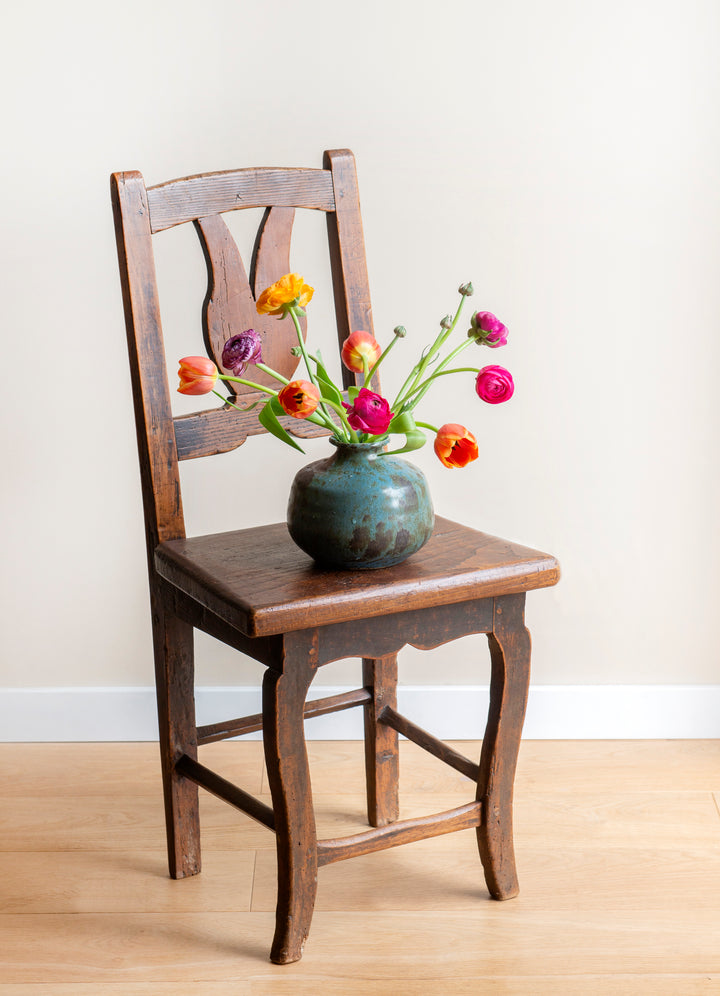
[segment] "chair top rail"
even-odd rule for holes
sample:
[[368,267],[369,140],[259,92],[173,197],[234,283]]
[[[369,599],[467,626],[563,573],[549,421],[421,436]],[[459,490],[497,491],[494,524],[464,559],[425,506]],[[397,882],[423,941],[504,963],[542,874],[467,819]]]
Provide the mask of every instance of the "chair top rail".
[[279,206],[310,208],[330,212],[335,211],[335,198],[331,171],[322,169],[264,168],[248,168],[238,170],[201,174],[173,180],[147,188],[152,234],[199,218],[238,209]]

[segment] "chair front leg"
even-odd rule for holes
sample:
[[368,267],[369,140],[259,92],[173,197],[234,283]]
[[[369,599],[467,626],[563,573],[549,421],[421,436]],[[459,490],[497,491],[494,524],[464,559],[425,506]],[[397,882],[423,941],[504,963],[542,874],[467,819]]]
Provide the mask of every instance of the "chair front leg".
[[374,659],[363,658],[363,683],[365,688],[372,692],[372,700],[364,707],[364,726],[367,804],[369,824],[374,827],[384,826],[397,820],[399,815],[398,780],[399,771],[398,734],[393,728],[379,721],[384,707],[397,708],[397,654],[382,658]]
[[482,824],[477,830],[478,843],[488,888],[493,898],[502,900],[514,897],[519,891],[513,843],[513,785],[529,688],[531,640],[524,623],[525,594],[523,593],[495,598],[493,632],[488,634],[492,666],[489,715],[481,756],[477,798],[483,803]]
[[278,868],[278,890],[275,933],[270,958],[276,964],[287,964],[300,960],[312,919],[317,886],[317,840],[306,745],[304,736],[303,713],[306,695],[315,673],[307,654],[298,653],[297,657],[286,656],[283,673],[268,669],[263,680],[263,735],[266,764],[274,811]]
[[183,753],[197,759],[197,739],[194,696],[194,661],[193,628],[163,610],[159,598],[153,600],[153,624],[156,688],[169,867],[170,877],[181,878],[198,874],[201,868],[198,786],[177,773],[175,765]]

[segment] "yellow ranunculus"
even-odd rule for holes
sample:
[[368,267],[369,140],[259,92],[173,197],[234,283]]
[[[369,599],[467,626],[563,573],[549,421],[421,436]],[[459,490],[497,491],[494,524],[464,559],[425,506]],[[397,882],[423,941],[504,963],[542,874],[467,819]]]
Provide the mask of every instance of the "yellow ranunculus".
[[299,306],[304,308],[311,299],[314,292],[313,288],[304,283],[303,277],[297,274],[292,273],[284,276],[262,292],[256,303],[256,309],[259,314],[268,314],[283,317],[289,304],[299,298]]

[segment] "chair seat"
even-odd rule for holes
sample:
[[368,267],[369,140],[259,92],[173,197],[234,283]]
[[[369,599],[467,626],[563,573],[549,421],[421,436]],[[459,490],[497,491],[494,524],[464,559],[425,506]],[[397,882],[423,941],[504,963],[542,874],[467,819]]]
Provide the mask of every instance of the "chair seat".
[[291,541],[285,523],[281,523],[204,536],[166,541],[157,547],[154,560],[157,571],[170,584],[248,637],[265,637],[318,626],[531,590],[556,584],[559,578],[559,564],[552,556],[438,517],[431,540],[416,554],[396,567],[373,570],[341,571],[320,568]]

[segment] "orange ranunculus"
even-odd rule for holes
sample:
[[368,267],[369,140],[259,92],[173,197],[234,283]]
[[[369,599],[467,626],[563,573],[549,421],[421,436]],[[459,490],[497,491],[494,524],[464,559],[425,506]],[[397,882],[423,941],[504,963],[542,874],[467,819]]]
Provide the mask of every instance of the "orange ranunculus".
[[284,276],[262,292],[256,303],[256,309],[259,314],[268,314],[282,317],[286,312],[287,306],[298,300],[299,305],[302,309],[308,304],[312,297],[314,292],[313,288],[304,283],[303,277],[293,272]]
[[208,357],[191,356],[180,359],[178,372],[180,379],[180,384],[177,392],[189,395],[199,395],[208,393],[213,390],[218,377],[218,371],[216,366]]
[[295,380],[287,384],[278,394],[278,400],[281,406],[286,413],[296,418],[305,418],[315,411],[319,403],[320,395],[318,388],[309,381],[301,380]]
[[437,433],[434,445],[434,451],[444,466],[451,468],[461,468],[478,458],[478,446],[475,438],[471,432],[462,425],[449,423],[441,426]]
[[343,362],[348,369],[357,372],[363,372],[365,368],[363,361],[364,356],[368,368],[372,368],[379,358],[382,351],[380,346],[372,334],[362,331],[354,331],[343,343],[341,356]]

